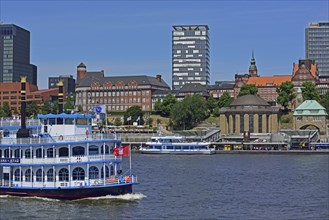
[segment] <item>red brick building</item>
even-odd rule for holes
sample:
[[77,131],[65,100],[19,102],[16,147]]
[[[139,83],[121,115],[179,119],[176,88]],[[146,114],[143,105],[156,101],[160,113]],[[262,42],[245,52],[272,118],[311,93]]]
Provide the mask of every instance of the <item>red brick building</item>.
[[[5,102],[8,102],[12,110],[15,110],[20,111],[20,97],[21,83],[19,82],[11,82],[7,83],[0,83],[0,107],[2,107]],[[37,86],[29,83],[28,81],[26,84],[26,101],[29,102],[35,101],[38,106],[42,106],[44,102],[48,101],[52,99],[52,97],[57,97],[58,93],[58,88],[50,89],[38,90]]]

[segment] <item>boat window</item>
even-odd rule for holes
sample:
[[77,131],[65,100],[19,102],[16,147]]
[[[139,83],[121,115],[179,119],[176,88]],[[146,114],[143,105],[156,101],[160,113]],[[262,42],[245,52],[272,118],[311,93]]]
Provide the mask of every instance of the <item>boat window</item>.
[[93,166],[89,168],[89,179],[98,179],[99,177],[99,171],[97,167]]
[[73,150],[72,154],[73,156],[84,155],[85,155],[85,148],[80,146],[76,146],[78,147],[73,147],[72,152]]
[[65,121],[66,126],[67,125],[72,124],[70,125],[74,124],[74,119],[72,118],[66,118]]
[[155,149],[161,149],[161,146],[154,146]]
[[42,158],[43,156],[43,152],[42,148],[38,148],[37,150],[36,148],[36,158]]
[[7,158],[11,158],[11,151],[9,149],[5,149],[4,152],[4,157]]
[[31,182],[32,181],[33,183],[33,178],[30,177],[33,177],[33,171],[32,173],[31,169],[27,169],[25,172],[25,182]]
[[54,171],[52,168],[48,170],[47,173],[47,182],[53,182],[54,180]]
[[26,149],[25,152],[25,158],[29,158],[33,157],[33,151],[31,155],[31,150],[30,149]]
[[14,157],[16,158],[20,158],[22,154],[22,150],[18,149],[17,148],[14,152]]
[[167,149],[173,149],[173,146],[167,146]]
[[47,151],[47,157],[49,158],[53,158],[54,156],[54,152],[53,148],[48,148]]
[[110,167],[110,175],[114,175],[115,174],[114,170],[114,166],[112,164]]
[[36,182],[44,182],[44,172],[42,172],[42,169],[38,169],[36,172]]
[[183,146],[183,148],[182,146],[183,150],[188,150],[189,148],[189,146]]
[[2,150],[0,148],[0,159],[2,156]]
[[14,173],[14,181],[21,181],[21,176],[23,176],[22,170],[20,173],[20,169],[16,169]]
[[52,118],[50,118],[49,121],[49,125],[55,125],[56,123],[56,119]]
[[64,168],[63,167],[60,171],[59,169],[59,181],[69,181],[69,173],[68,169]]
[[[105,166],[105,171],[106,175],[105,176],[108,177],[109,177],[109,170],[108,166]],[[104,172],[104,167],[102,167],[101,172],[101,178],[104,178]]]
[[68,157],[69,153],[68,155],[68,148],[66,147],[63,147],[59,148],[59,157]]
[[89,155],[98,155],[99,153],[99,147],[94,145],[90,146],[89,147]]
[[85,172],[83,168],[79,167],[78,167],[74,169],[72,174],[73,178],[73,180],[84,180],[85,178]]
[[[105,150],[105,154],[109,154],[110,153],[110,149],[108,145],[105,145]],[[102,146],[101,147],[101,154],[104,154],[104,145]],[[112,151],[113,154],[113,149],[111,149]]]

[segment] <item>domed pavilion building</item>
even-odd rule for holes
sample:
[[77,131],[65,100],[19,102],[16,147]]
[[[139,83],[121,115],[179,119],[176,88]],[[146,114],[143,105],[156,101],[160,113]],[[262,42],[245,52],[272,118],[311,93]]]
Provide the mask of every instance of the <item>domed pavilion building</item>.
[[277,133],[279,130],[279,114],[280,108],[272,106],[259,96],[251,95],[246,95],[238,98],[231,103],[229,107],[224,107],[220,109],[220,124],[221,134],[240,134],[245,132],[256,133]]

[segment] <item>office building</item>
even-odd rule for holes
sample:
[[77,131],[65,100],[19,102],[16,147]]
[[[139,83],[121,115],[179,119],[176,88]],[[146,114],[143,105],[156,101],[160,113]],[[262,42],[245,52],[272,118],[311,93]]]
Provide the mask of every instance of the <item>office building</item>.
[[309,23],[309,25],[305,30],[305,41],[306,59],[310,59],[315,60],[316,64],[317,64],[318,72],[320,77],[325,76],[329,76],[329,22],[311,22],[313,23]]
[[179,89],[186,84],[191,83],[198,83],[202,85],[208,85],[210,81],[210,65],[209,60],[210,56],[209,47],[209,29],[207,25],[174,25],[172,33],[172,89],[175,90]]
[[20,82],[20,76],[27,76],[27,81],[37,86],[37,67],[31,64],[30,63],[30,32],[24,29],[13,24],[0,24],[0,82]]
[[57,85],[60,80],[62,80],[63,83],[64,93],[65,96],[73,96],[75,92],[75,80],[72,75],[61,75],[57,77],[49,77],[48,80],[48,88],[58,88],[58,85]]

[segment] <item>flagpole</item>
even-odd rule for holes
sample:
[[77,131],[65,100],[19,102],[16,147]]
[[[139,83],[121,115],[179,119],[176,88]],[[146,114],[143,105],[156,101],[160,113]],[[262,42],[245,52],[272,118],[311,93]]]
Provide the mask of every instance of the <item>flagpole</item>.
[[129,164],[130,170],[129,168],[130,172],[130,175],[128,176],[131,176],[131,143],[129,146],[129,155],[130,159]]

